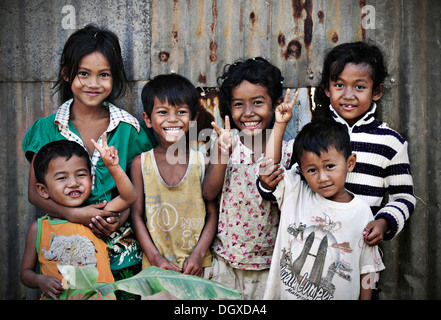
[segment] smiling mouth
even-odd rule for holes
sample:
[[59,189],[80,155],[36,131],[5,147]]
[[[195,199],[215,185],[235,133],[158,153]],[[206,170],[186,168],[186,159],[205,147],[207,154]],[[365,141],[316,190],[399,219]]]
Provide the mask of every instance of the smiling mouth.
[[340,104],[341,108],[347,111],[349,111],[353,110],[357,108],[357,105],[347,104]]
[[75,191],[71,191],[68,195],[70,196],[68,197],[77,198],[81,197],[82,194],[83,193],[77,190],[73,190]]
[[85,92],[86,95],[94,97],[99,95],[102,93],[98,92],[92,92],[89,91]]
[[164,128],[164,131],[168,134],[173,135],[177,135],[181,132],[181,128],[179,127],[166,127],[168,128]]
[[242,122],[242,126],[243,125],[245,129],[255,129],[259,127],[261,123],[260,121],[250,121],[248,122]]

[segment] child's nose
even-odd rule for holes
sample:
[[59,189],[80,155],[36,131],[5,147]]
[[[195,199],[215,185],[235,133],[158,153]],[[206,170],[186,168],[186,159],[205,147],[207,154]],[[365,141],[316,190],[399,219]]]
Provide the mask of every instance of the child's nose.
[[354,89],[349,87],[345,87],[344,94],[344,98],[351,99],[355,97],[354,93]]
[[68,182],[68,186],[71,187],[75,187],[79,185],[79,182],[77,178],[75,177],[71,177],[73,178],[69,178]]
[[251,115],[255,114],[254,113],[254,109],[252,105],[250,104],[245,104],[244,109],[244,114],[248,116]]

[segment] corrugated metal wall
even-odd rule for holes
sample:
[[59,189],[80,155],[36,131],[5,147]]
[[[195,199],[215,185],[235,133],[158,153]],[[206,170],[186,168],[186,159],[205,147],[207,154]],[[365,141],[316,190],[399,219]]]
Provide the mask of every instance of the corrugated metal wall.
[[441,95],[437,89],[440,83],[441,38],[441,1],[297,0],[163,0],[58,1],[4,0],[0,2],[0,95],[2,103],[0,107],[0,211],[0,299],[36,299],[36,290],[27,290],[19,281],[19,269],[27,228],[39,213],[27,200],[28,165],[21,149],[21,142],[26,131],[35,119],[54,113],[58,104],[57,96],[52,97],[52,86],[57,74],[58,60],[65,41],[73,31],[91,22],[110,28],[119,35],[133,91],[120,105],[139,118],[141,113],[140,92],[146,80],[158,74],[175,71],[188,77],[196,85],[206,90],[206,104],[215,104],[217,77],[221,75],[224,65],[242,57],[264,56],[281,68],[287,88],[301,88],[301,98],[288,134],[293,137],[300,126],[311,118],[310,89],[319,81],[323,52],[334,45],[349,41],[373,39],[385,51],[391,76],[386,85],[388,91],[380,105],[379,117],[401,133],[409,142],[409,151],[418,202],[416,209],[405,229],[397,238],[384,244],[382,248],[387,269],[381,274],[382,299],[440,299],[441,243],[441,223],[440,214],[441,192],[438,182],[441,177],[441,108]]

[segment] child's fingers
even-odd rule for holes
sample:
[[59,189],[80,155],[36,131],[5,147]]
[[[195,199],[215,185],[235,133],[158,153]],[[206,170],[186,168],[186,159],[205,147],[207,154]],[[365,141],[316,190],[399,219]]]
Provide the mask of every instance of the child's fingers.
[[222,134],[222,128],[219,127],[215,122],[211,122],[211,124],[214,129],[219,136]]
[[107,132],[104,132],[102,136],[102,142],[103,148],[106,148],[108,146],[107,143]]
[[290,95],[290,91],[289,87],[286,91],[284,102],[286,104],[290,103],[289,102]]
[[229,132],[231,130],[230,121],[228,116],[225,116],[225,130]]
[[296,101],[299,94],[299,92],[297,89],[296,92],[294,94],[293,98],[289,104],[289,105],[291,109],[294,105],[295,101]]
[[101,153],[101,148],[94,139],[91,139],[91,141],[95,148]]

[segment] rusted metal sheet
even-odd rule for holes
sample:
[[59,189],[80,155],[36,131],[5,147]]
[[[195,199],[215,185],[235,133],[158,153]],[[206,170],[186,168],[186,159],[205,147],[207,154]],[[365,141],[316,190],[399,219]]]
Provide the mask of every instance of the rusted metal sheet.
[[108,27],[119,36],[127,71],[134,89],[119,104],[140,119],[142,111],[140,96],[143,85],[155,75],[175,71],[187,77],[206,94],[201,97],[204,107],[198,129],[207,128],[211,119],[222,123],[222,111],[217,109],[217,81],[226,63],[233,63],[236,59],[263,56],[282,69],[285,88],[300,89],[299,102],[285,138],[293,138],[305,122],[309,121],[314,105],[311,98],[319,80],[323,55],[326,50],[343,42],[372,39],[381,46],[385,54],[390,75],[386,83],[386,93],[379,104],[378,117],[388,123],[408,140],[411,165],[418,200],[416,210],[403,231],[397,238],[382,245],[386,267],[380,279],[383,299],[440,299],[441,261],[441,190],[438,182],[441,178],[441,110],[441,95],[437,87],[441,81],[441,2],[435,0],[411,1],[349,0],[143,0],[72,1],[68,3],[52,0],[39,1],[25,0],[19,1],[5,0],[0,2],[0,17],[3,22],[0,28],[0,94],[2,98],[0,122],[0,178],[0,242],[0,299],[37,299],[37,291],[24,288],[20,283],[18,273],[27,228],[40,212],[27,202],[28,164],[21,149],[22,136],[36,119],[54,112],[58,105],[57,96],[52,97],[52,86],[57,75],[58,59],[66,39],[75,30],[91,22]]

